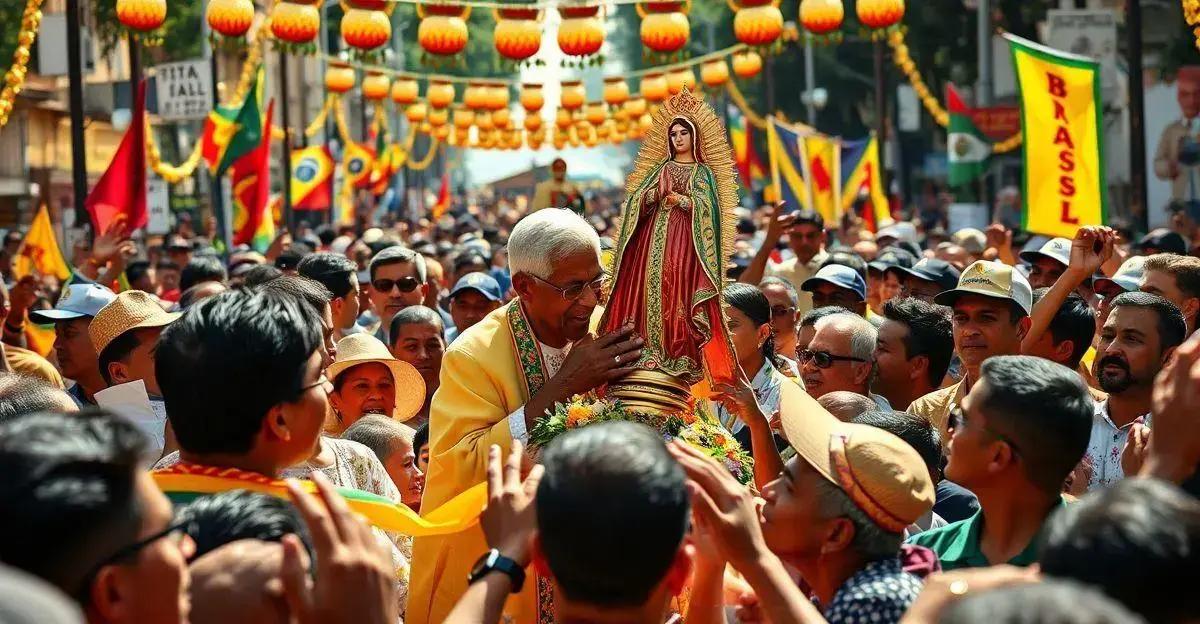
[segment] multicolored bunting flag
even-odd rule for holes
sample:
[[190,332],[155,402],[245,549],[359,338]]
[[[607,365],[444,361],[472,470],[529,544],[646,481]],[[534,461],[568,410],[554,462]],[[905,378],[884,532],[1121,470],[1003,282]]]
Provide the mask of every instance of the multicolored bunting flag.
[[344,147],[343,162],[344,183],[351,188],[367,188],[370,183],[370,176],[373,170],[375,159],[375,152],[371,147],[350,140]]
[[448,171],[443,171],[441,185],[436,203],[432,209],[432,220],[436,221],[442,217],[450,208],[451,200],[449,175]]
[[980,177],[986,172],[993,147],[991,141],[975,124],[970,115],[970,110],[965,105],[953,85],[947,83],[946,90],[947,110],[949,115],[947,147],[948,151],[948,183],[952,186],[962,186]]
[[805,167],[802,153],[801,134],[772,117],[768,126],[768,144],[772,183],[778,194],[775,200],[785,202],[786,209],[805,209],[809,207],[809,194],[803,175]]
[[206,118],[201,139],[201,153],[214,175],[221,176],[235,162],[258,146],[265,126],[262,122],[261,106],[263,94],[262,68],[260,67],[246,97],[238,107],[217,106]]
[[13,277],[18,279],[31,274],[56,276],[61,282],[71,277],[73,271],[62,254],[50,218],[47,207],[44,202],[38,210],[12,264]]
[[145,118],[145,102],[146,80],[142,79],[137,86],[131,122],[107,168],[86,198],[85,205],[97,233],[105,233],[118,215],[125,215],[126,223],[131,231],[145,226],[148,220],[146,181],[145,135],[147,128]]
[[835,223],[842,213],[841,206],[841,151],[835,138],[815,133],[803,137],[804,174],[809,190],[809,205],[823,217],[826,222]]
[[891,220],[889,205],[880,168],[877,138],[873,135],[866,139],[842,143],[841,158],[844,165],[843,171],[841,197],[843,213],[855,211],[855,205],[860,199],[864,201],[860,215],[864,220],[867,228],[873,232],[878,230],[881,225]]
[[393,158],[396,154],[387,143],[387,134],[381,131],[376,133],[375,153],[376,157],[369,176],[369,182],[372,194],[378,197],[383,195],[390,185],[391,178],[395,171]]
[[332,201],[334,161],[326,144],[293,150],[290,155],[292,172],[289,189],[293,209],[298,211],[329,210]]
[[1105,223],[1108,204],[1104,173],[1102,110],[1099,64],[1092,59],[1055,50],[1006,33],[1012,54],[1020,97],[1023,143],[1024,193],[1023,228],[1031,232],[1056,237],[1072,237],[1080,226]]
[[[231,178],[233,209],[233,244],[249,244],[260,252],[265,252],[275,235],[275,228],[268,201],[270,194],[270,133],[260,133],[260,142],[257,147],[237,160],[232,167]],[[263,127],[269,127],[273,116],[274,100],[268,106]]]
[[754,146],[753,128],[749,125],[743,113],[736,106],[730,105],[727,109],[727,117],[729,121],[729,133],[737,170],[741,184],[748,189],[764,186],[767,182],[766,169]]

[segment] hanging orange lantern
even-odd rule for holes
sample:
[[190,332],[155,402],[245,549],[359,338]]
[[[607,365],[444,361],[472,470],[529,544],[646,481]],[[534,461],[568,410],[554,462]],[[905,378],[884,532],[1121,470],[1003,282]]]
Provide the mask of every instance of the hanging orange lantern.
[[469,34],[466,20],[470,13],[471,7],[451,4],[418,4],[417,12],[421,20],[418,30],[418,42],[425,51],[431,54],[442,56],[453,56],[463,51],[467,45]]
[[432,136],[436,139],[440,141],[444,141],[449,137],[451,128],[447,125],[443,125],[439,126],[435,126],[433,129]]
[[540,49],[542,30],[539,22],[540,12],[538,8],[503,8],[495,10],[496,23],[493,34],[495,50],[502,56],[513,61],[523,61],[535,55]]
[[606,139],[612,132],[613,126],[611,121],[606,121],[596,126],[596,134],[599,139]]
[[492,112],[492,117],[493,123],[497,128],[506,129],[510,127],[512,122],[511,119],[511,112],[506,108],[502,108]]
[[398,105],[407,105],[415,102],[419,95],[419,86],[417,81],[412,78],[400,78],[393,82],[391,89],[391,99]]
[[623,110],[631,118],[635,118],[639,117],[647,111],[647,103],[645,99],[641,97],[628,100],[624,105]]
[[630,91],[628,84],[624,78],[620,77],[611,77],[605,79],[603,94],[604,101],[610,105],[615,106],[619,106],[629,99]]
[[607,118],[607,109],[605,104],[596,102],[598,103],[589,103],[585,111],[585,118],[587,122],[595,126],[603,123]]
[[759,74],[762,68],[763,62],[761,56],[752,50],[733,54],[732,61],[733,71],[739,78],[750,78]]
[[474,124],[476,115],[475,111],[464,106],[458,106],[454,108],[453,117],[453,125],[460,130],[468,128]]
[[736,10],[733,27],[735,36],[739,42],[751,46],[768,46],[774,43],[780,36],[784,29],[784,17],[778,6],[779,0],[741,0],[741,7],[736,7],[731,0],[731,4]]
[[210,0],[206,12],[206,20],[211,29],[224,37],[233,38],[243,37],[252,24],[254,16],[254,5],[252,0]]
[[485,89],[487,106],[490,110],[497,111],[508,108],[510,100],[510,95],[508,87],[504,85],[497,84],[488,86]]
[[905,0],[856,0],[856,11],[859,21],[865,26],[872,29],[885,29],[895,25],[903,18],[905,11]]
[[687,15],[690,8],[690,0],[666,2],[645,2],[636,4],[637,12],[641,18],[640,37],[644,46],[660,54],[671,54],[681,49],[687,44],[690,33],[690,25]]
[[365,51],[372,50],[381,46],[388,42],[391,36],[391,24],[390,19],[384,11],[358,8],[351,8],[345,12],[341,22],[340,29],[343,40],[350,46]]
[[562,19],[559,27],[557,39],[561,51],[566,55],[572,57],[588,57],[599,52],[603,44],[605,36],[604,25],[599,17],[600,5],[592,6],[557,7]]
[[670,94],[674,95],[679,93],[685,89],[694,89],[696,81],[694,73],[690,67],[684,67],[670,71],[666,77]]
[[543,124],[542,118],[538,115],[527,115],[524,120],[523,125],[524,128],[529,131],[535,131],[541,128]]
[[662,74],[658,73],[644,75],[641,81],[641,94],[647,100],[651,102],[660,102],[666,99],[669,94],[669,85],[666,77]]
[[561,83],[561,98],[560,102],[562,107],[568,110],[576,110],[583,106],[586,100],[586,92],[582,81],[570,81]]
[[432,126],[437,127],[444,126],[449,122],[450,114],[449,108],[434,108],[428,112],[427,120]]
[[704,63],[701,68],[700,79],[708,88],[716,88],[722,86],[729,80],[730,72],[728,65],[724,59],[714,59]]
[[406,110],[405,115],[409,122],[416,124],[425,121],[427,114],[427,107],[425,103],[416,103],[409,106]]
[[573,122],[572,116],[570,111],[563,108],[557,109],[555,123],[559,129],[565,129],[571,126]]
[[475,126],[483,130],[489,130],[495,127],[493,121],[491,112],[487,111],[480,111],[476,113],[475,122]]
[[483,109],[487,107],[487,96],[486,89],[481,83],[469,83],[465,89],[463,95],[463,103],[468,107],[472,109]]
[[452,144],[459,147],[466,147],[470,141],[470,133],[468,129],[457,128],[453,135]]
[[652,128],[653,122],[653,117],[648,113],[641,116],[638,123],[642,131],[647,131]]
[[535,113],[541,110],[544,105],[544,97],[542,89],[542,85],[538,84],[527,83],[522,85],[520,93],[520,102],[523,108],[529,113]]
[[799,15],[802,26],[811,33],[818,35],[825,34],[839,29],[843,23],[845,11],[842,0],[802,0],[799,9]]
[[426,98],[430,105],[436,108],[444,108],[453,103],[455,96],[455,88],[453,84],[447,81],[436,80],[430,82],[426,91]]
[[166,0],[117,0],[115,7],[117,17],[121,24],[130,29],[144,32],[156,29],[162,25],[165,20],[167,9]]
[[272,10],[270,19],[271,31],[275,38],[283,42],[299,46],[311,43],[316,37],[320,28],[320,14],[315,6],[294,2],[278,1]]
[[340,94],[345,93],[354,87],[356,78],[354,69],[347,65],[339,63],[331,63],[326,69],[324,82],[327,91]]
[[388,96],[390,87],[389,77],[381,73],[372,71],[367,73],[362,82],[362,93],[364,98],[373,101],[378,101]]

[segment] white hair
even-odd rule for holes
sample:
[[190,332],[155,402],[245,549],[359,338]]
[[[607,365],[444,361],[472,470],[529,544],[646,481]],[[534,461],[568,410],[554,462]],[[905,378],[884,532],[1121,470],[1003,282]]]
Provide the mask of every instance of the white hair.
[[878,331],[871,323],[864,318],[854,313],[846,312],[831,315],[818,320],[815,327],[818,332],[824,327],[832,325],[833,331],[850,333],[850,352],[849,356],[862,359],[869,362],[873,362],[878,336]]
[[585,250],[594,252],[599,259],[601,249],[599,236],[593,227],[580,216],[571,210],[559,208],[546,208],[530,214],[519,221],[512,230],[508,242],[509,267],[512,274],[525,273],[543,279],[549,279],[557,262],[568,256]]

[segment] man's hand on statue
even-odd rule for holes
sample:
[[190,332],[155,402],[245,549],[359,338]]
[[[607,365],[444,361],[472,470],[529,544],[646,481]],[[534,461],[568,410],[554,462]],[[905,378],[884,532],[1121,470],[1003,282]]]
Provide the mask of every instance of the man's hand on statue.
[[582,394],[625,375],[633,370],[631,365],[641,357],[644,340],[634,335],[634,327],[629,324],[618,330],[598,337],[589,335],[574,344],[555,378],[562,381],[571,396]]
[[773,246],[781,239],[783,234],[794,222],[796,217],[795,213],[787,212],[786,201],[780,201],[775,206],[769,217],[768,226],[764,242],[764,245]]
[[536,529],[535,499],[536,491],[544,470],[542,464],[534,465],[523,482],[520,475],[524,447],[520,441],[515,441],[506,461],[502,462],[500,446],[494,445],[490,446],[487,470],[488,502],[480,521],[488,545],[522,565],[528,565],[530,558],[530,548],[532,537]]

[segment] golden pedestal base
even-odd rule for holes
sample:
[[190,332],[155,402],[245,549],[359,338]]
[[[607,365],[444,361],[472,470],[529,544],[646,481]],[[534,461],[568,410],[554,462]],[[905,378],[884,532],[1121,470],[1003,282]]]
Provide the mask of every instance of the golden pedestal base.
[[683,412],[687,409],[690,397],[690,386],[683,381],[664,372],[649,370],[635,370],[616,382],[609,384],[606,395],[620,401],[628,408],[635,411],[657,414],[669,415]]

